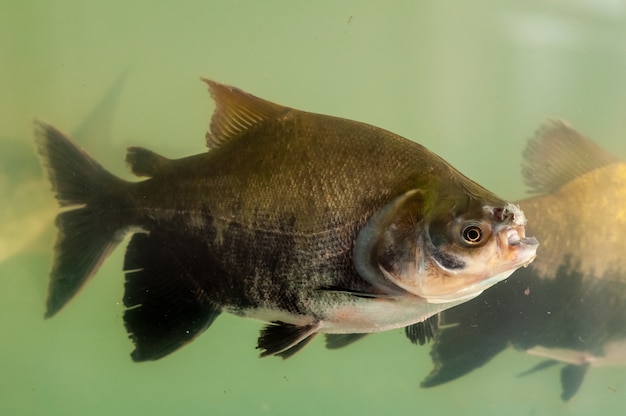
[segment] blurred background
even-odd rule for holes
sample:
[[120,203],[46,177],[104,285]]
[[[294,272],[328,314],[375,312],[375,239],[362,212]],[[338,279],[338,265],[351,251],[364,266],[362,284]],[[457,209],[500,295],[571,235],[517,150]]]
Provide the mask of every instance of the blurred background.
[[264,98],[290,107],[364,121],[424,144],[474,180],[508,200],[526,196],[520,170],[522,151],[537,127],[548,117],[561,117],[615,155],[626,158],[626,2],[618,0],[518,1],[308,1],[43,1],[0,2],[0,354],[0,413],[9,415],[216,414],[418,414],[535,415],[617,413],[626,407],[626,380],[623,367],[597,369],[589,373],[579,393],[566,404],[560,400],[557,368],[519,379],[515,375],[538,363],[541,359],[507,350],[479,371],[441,387],[425,390],[418,385],[432,367],[428,348],[409,344],[401,330],[372,335],[345,350],[327,351],[320,338],[287,362],[276,358],[259,359],[254,348],[261,324],[224,315],[198,340],[164,360],[136,365],[128,357],[132,347],[122,323],[123,248],[117,249],[82,293],[53,320],[43,321],[47,276],[53,255],[55,203],[36,160],[33,143],[33,119],[41,118],[72,134],[97,160],[117,174],[129,179],[123,161],[126,146],[141,145],[174,158],[205,151],[204,136],[214,107],[200,76],[231,84]]

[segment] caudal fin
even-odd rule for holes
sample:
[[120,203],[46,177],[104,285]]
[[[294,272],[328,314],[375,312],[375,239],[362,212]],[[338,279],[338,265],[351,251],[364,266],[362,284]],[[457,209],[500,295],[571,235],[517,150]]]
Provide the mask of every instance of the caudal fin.
[[47,304],[46,317],[52,317],[75,295],[90,277],[94,275],[103,261],[122,239],[125,227],[120,214],[124,203],[122,195],[125,182],[111,174],[57,129],[42,122],[36,122],[36,144],[56,197],[62,209],[55,219],[58,233],[54,251],[54,259],[50,277]]

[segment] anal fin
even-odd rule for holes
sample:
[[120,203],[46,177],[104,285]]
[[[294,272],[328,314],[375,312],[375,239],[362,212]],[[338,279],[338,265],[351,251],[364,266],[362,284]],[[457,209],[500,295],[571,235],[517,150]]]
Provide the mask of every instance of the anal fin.
[[262,329],[258,342],[257,349],[261,350],[260,356],[263,357],[270,355],[275,355],[284,358],[288,358],[297,352],[310,342],[316,334],[319,324],[315,322],[308,325],[300,326],[279,321],[275,321]]
[[133,236],[126,252],[124,268],[126,276],[124,303],[127,308],[124,315],[125,325],[136,347],[131,356],[134,361],[156,360],[176,350],[189,342],[208,328],[221,311],[210,299],[201,282],[213,273],[203,261],[206,257],[206,245],[201,241],[178,234],[150,232],[150,234],[138,233]]

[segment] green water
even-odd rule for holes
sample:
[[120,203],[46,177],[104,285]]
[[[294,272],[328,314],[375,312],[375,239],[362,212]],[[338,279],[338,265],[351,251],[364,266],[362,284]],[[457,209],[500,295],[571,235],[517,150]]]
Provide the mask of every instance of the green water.
[[[52,259],[54,201],[37,165],[32,146],[32,119],[38,116],[71,133],[95,113],[90,130],[110,133],[84,144],[107,168],[128,179],[123,163],[124,147],[140,144],[173,157],[204,151],[204,136],[213,107],[200,75],[238,86],[257,95],[292,107],[365,121],[421,142],[484,186],[509,199],[525,195],[520,173],[521,152],[534,130],[546,117],[562,117],[616,155],[626,157],[626,3],[618,0],[423,2],[153,1],[2,1],[0,6],[0,221],[0,415],[224,415],[229,414],[316,415],[320,414],[393,415],[442,414],[493,415],[620,414],[626,407],[626,381],[623,368],[591,369],[578,393],[568,404],[560,401],[559,367],[522,378],[514,377],[541,360],[510,349],[470,375],[443,386],[424,391],[418,384],[432,367],[427,347],[411,346],[400,330],[373,335],[344,350],[327,351],[319,338],[292,359],[258,358],[255,348],[260,323],[223,315],[197,341],[158,363],[133,364],[128,356],[132,348],[122,324],[122,247],[115,252],[81,294],[53,320],[43,321],[47,275]],[[127,74],[117,97],[92,110],[122,74]]]

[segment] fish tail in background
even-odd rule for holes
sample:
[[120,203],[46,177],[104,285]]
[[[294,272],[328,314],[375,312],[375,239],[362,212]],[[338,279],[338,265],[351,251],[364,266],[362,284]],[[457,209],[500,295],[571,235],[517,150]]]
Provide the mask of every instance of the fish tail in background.
[[54,259],[49,282],[46,317],[52,317],[76,294],[90,277],[94,275],[103,261],[122,239],[126,227],[120,219],[126,182],[112,175],[56,128],[42,122],[36,121],[36,144],[56,197],[62,210],[56,217],[58,232],[54,250]]

